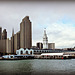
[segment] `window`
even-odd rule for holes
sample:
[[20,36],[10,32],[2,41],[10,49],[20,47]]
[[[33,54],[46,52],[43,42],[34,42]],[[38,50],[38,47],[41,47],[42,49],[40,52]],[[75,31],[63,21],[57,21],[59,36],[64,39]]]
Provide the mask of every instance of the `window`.
[[21,51],[21,54],[23,54],[23,51]]
[[30,54],[32,54],[32,51],[30,51]]
[[26,54],[28,54],[28,51],[26,51]]

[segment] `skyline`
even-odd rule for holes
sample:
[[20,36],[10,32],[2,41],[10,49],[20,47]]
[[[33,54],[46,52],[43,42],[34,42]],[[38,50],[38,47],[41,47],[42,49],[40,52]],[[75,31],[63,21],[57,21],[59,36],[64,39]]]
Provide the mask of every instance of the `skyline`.
[[[12,33],[12,29],[14,28],[14,31],[15,33],[19,31],[20,29],[20,24],[22,20],[22,18],[26,17],[24,16],[29,16],[30,19],[32,23],[32,45],[36,45],[37,42],[43,42],[44,27],[45,29],[46,27],[46,31],[48,38],[48,42],[53,43],[55,43],[56,48],[74,47],[75,45],[75,22],[74,24],[75,20],[75,14],[74,16],[75,12],[74,8],[75,6],[75,2],[62,2],[64,3],[58,2],[37,2],[33,1],[35,2],[29,2],[31,1],[27,2],[28,1],[20,2],[16,1],[18,2],[13,1],[15,2],[8,2],[10,1],[4,2],[1,1],[0,4],[0,25],[4,30],[4,28],[7,29],[8,35],[8,37],[11,37]],[[37,35],[38,33],[38,37]]]

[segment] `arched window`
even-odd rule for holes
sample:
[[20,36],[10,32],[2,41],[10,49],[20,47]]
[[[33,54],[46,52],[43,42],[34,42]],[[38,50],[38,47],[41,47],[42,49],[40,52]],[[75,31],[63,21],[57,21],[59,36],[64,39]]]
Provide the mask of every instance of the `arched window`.
[[26,51],[26,54],[28,54],[28,51]]
[[21,51],[21,54],[23,54],[23,51]]
[[32,54],[32,51],[30,51],[30,54]]

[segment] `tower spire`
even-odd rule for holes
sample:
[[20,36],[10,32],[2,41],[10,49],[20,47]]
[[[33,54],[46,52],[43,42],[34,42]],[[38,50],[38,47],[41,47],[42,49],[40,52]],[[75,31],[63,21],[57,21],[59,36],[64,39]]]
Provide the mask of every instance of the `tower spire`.
[[48,38],[46,32],[46,27],[44,30],[43,42],[43,49],[48,49]]
[[12,30],[12,37],[14,34],[14,27]]
[[44,33],[46,36],[46,28],[44,28]]

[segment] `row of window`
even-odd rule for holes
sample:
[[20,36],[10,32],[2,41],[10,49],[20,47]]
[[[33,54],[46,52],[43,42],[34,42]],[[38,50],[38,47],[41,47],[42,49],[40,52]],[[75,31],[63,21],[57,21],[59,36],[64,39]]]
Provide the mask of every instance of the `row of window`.
[[[36,53],[36,52],[47,53],[52,52],[49,50],[34,50],[33,52]],[[20,54],[23,54],[23,51],[21,51]],[[28,51],[24,52],[27,54],[28,54]],[[32,50],[31,52],[30,50],[30,54],[32,54]],[[19,52],[16,53],[19,54]]]
[[44,53],[48,52],[47,53],[51,51],[47,50],[45,51],[43,50],[34,50],[34,52],[46,52]]

